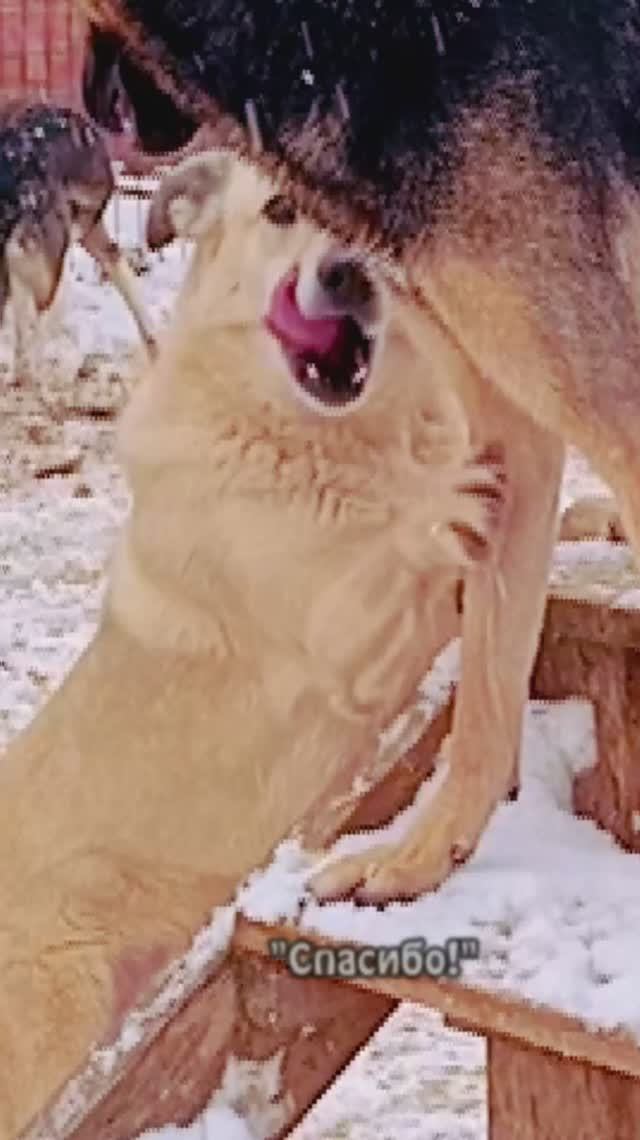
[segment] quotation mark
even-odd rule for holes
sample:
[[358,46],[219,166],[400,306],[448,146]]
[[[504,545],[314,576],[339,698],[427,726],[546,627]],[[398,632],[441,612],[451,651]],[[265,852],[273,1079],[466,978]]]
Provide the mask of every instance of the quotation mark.
[[289,942],[283,938],[281,939],[272,939],[269,943],[269,952],[272,958],[279,959],[287,959],[289,948]]

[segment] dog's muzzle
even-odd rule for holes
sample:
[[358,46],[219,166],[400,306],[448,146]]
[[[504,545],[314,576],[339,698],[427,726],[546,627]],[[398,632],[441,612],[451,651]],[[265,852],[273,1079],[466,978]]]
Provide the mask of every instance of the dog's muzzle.
[[326,255],[315,267],[300,272],[297,267],[278,282],[271,296],[266,319],[266,326],[279,344],[293,379],[300,392],[313,407],[328,414],[337,414],[349,410],[362,401],[370,381],[380,307],[379,288],[373,276],[358,259],[342,253]]

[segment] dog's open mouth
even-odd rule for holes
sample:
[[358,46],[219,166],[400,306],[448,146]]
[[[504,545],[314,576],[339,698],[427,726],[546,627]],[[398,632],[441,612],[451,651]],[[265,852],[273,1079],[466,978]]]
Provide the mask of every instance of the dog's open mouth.
[[296,297],[297,275],[295,271],[282,279],[275,287],[265,319],[266,326],[279,344],[296,385],[316,404],[321,404],[326,410],[346,408],[362,397],[370,377],[374,343],[374,338],[365,333],[356,319],[351,315],[308,317],[301,311]]

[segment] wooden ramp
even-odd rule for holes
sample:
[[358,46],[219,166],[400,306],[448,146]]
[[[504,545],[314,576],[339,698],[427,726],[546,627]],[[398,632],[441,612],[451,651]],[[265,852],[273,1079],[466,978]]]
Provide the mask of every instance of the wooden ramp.
[[[591,1027],[560,1010],[466,981],[377,977],[348,982],[321,978],[297,978],[269,952],[272,939],[304,937],[325,945],[332,939],[291,922],[269,927],[222,911],[207,925],[191,930],[196,940],[168,970],[150,926],[147,953],[128,963],[118,1016],[105,1042],[101,1009],[95,1009],[95,1043],[80,1066],[71,1064],[55,1095],[27,1090],[12,1119],[5,1125],[1,1140],[129,1140],[146,1128],[192,1121],[222,1085],[230,1102],[268,1137],[285,1136],[401,1000],[407,999],[441,1011],[451,1025],[481,1033],[488,1039],[490,1140],[637,1140],[640,1127],[640,1045],[630,1032]],[[580,696],[594,702],[598,765],[576,777],[574,807],[618,838],[629,851],[640,851],[640,609],[636,609],[638,581],[626,550],[601,547],[602,558],[577,559],[571,550],[557,562],[541,648],[532,685],[532,696],[548,700]],[[424,701],[409,712],[399,732],[389,736],[367,769],[373,785],[366,793],[327,797],[309,811],[300,831],[308,845],[328,842],[344,830],[382,825],[407,803],[430,770],[450,721],[451,703],[443,685],[440,701]],[[164,929],[171,929],[172,907],[179,928],[186,904],[168,885],[163,897]],[[85,899],[73,915],[79,947],[91,926],[90,906]],[[61,1057],[73,1055],[64,1041],[64,996],[61,992],[58,1007]],[[48,803],[30,804],[34,817],[23,824],[37,828]],[[255,1080],[243,1103],[241,1074],[252,1071]],[[0,1044],[5,1076],[16,1072]],[[69,827],[77,807],[68,797]],[[28,894],[28,882],[17,887]]]

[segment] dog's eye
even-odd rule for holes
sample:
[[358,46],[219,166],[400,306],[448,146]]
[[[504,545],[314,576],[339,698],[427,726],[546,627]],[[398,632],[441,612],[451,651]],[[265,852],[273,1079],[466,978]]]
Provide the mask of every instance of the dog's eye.
[[279,194],[273,196],[267,201],[262,210],[262,214],[268,221],[277,226],[284,227],[290,226],[294,224],[297,216],[296,211],[293,205],[284,195]]

